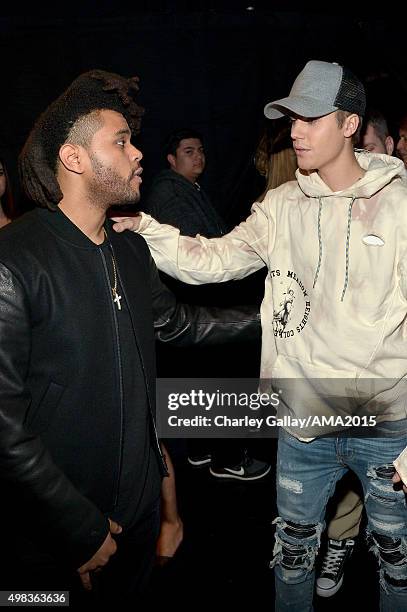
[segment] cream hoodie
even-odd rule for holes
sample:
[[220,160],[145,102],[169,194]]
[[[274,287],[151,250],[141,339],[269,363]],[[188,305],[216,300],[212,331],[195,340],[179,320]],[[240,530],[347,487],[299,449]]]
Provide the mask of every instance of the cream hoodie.
[[[268,270],[261,310],[263,335],[261,369],[261,379],[299,379],[295,384],[283,385],[282,399],[287,413],[300,418],[311,414],[374,415],[379,422],[407,418],[407,187],[403,162],[393,157],[359,152],[356,158],[367,173],[348,189],[333,193],[316,172],[304,174],[297,170],[297,179],[268,192],[263,202],[254,204],[248,219],[222,238],[184,237],[173,227],[160,224],[143,213],[139,231],[147,241],[158,267],[184,282],[196,284],[242,278],[266,265]],[[319,435],[316,429],[300,433],[290,429],[298,437]]]

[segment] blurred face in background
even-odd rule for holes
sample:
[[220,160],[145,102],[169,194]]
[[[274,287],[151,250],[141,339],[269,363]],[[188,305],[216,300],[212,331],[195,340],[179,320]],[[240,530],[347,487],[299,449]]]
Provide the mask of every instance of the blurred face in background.
[[370,152],[391,155],[394,149],[394,144],[392,136],[387,136],[385,140],[382,140],[375,130],[372,124],[369,123],[365,132],[362,138],[361,144],[364,149]]
[[399,157],[404,163],[407,169],[407,120],[400,125],[399,132],[399,138],[396,149],[397,149],[397,153]]
[[6,190],[7,182],[5,171],[5,169],[3,165],[3,163],[0,159],[0,199],[2,198]]
[[203,146],[201,140],[197,138],[186,138],[181,140],[177,148],[175,155],[169,154],[167,159],[172,169],[173,170],[188,180],[195,183],[205,168],[205,155]]

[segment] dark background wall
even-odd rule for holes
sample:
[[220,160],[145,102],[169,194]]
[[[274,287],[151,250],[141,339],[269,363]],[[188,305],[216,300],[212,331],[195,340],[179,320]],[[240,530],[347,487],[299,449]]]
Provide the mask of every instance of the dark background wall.
[[100,0],[96,2],[83,2],[79,5],[60,3],[52,8],[30,4],[2,7],[0,19],[0,51],[2,59],[2,79],[0,144],[13,164],[35,118],[81,72],[94,68],[110,70],[127,75],[138,74],[141,80],[140,102],[146,109],[142,132],[137,141],[144,154],[144,191],[148,189],[152,176],[166,164],[160,150],[166,133],[173,128],[188,125],[199,129],[205,136],[208,163],[204,183],[221,212],[232,222],[243,218],[249,210],[251,200],[263,190],[254,169],[253,157],[259,137],[266,124],[262,111],[266,102],[287,94],[294,78],[309,59],[322,59],[345,64],[366,81],[371,102],[380,107],[396,122],[401,113],[407,111],[407,79],[405,43],[399,35],[401,13],[367,15],[353,7],[343,6],[328,10],[272,8],[274,3],[221,2],[214,8],[208,3],[195,2],[192,10],[186,2],[137,3],[131,8],[124,8],[119,2]]

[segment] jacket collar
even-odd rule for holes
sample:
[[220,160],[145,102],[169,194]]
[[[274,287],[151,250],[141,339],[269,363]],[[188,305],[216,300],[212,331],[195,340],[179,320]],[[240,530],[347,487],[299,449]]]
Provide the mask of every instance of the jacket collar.
[[[192,188],[196,189],[197,182],[193,183],[187,179],[182,175],[171,169],[165,169],[160,172],[157,176],[154,181],[155,184],[160,182],[169,180],[174,182],[179,183],[192,189]],[[202,190],[202,188],[199,184],[199,189]]]
[[[101,246],[95,244],[59,209],[52,211],[42,208],[37,208],[36,212],[41,222],[45,224],[54,235],[63,240],[78,248],[93,250],[97,249]],[[110,238],[112,232],[110,229],[111,224],[105,223],[105,228]]]

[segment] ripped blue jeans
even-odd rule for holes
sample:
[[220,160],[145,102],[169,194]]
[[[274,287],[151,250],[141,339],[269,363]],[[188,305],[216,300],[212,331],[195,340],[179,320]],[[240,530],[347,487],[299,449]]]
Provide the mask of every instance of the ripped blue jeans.
[[392,462],[407,445],[406,421],[398,421],[397,425],[389,424],[390,429],[396,429],[397,437],[358,438],[342,437],[332,437],[318,438],[310,442],[301,442],[283,430],[280,431],[278,451],[277,482],[277,501],[279,516],[275,521],[277,527],[273,561],[269,565],[275,568],[276,594],[276,612],[312,612],[315,575],[314,567],[324,523],[326,505],[334,491],[336,483],[349,469],[355,472],[363,486],[366,512],[368,517],[367,536],[380,565],[380,612],[405,612],[407,608],[407,510],[405,493],[393,486],[391,479],[395,471]]

